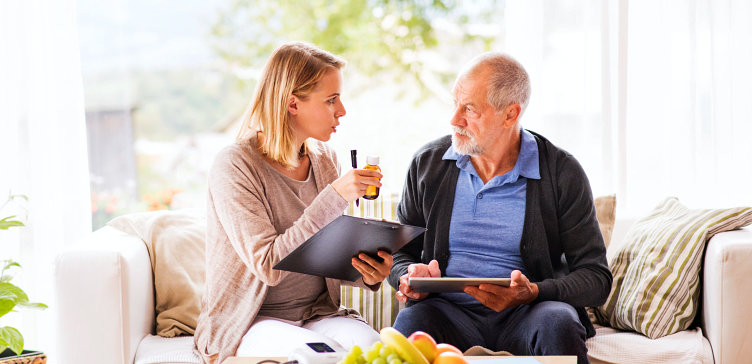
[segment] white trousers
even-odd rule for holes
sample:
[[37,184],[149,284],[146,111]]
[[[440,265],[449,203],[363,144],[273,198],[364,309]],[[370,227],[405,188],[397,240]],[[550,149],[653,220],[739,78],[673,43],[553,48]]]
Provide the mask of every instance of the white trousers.
[[244,336],[236,352],[236,356],[261,357],[286,357],[296,348],[304,347],[305,343],[318,342],[324,342],[336,351],[349,351],[355,344],[364,349],[369,347],[375,342],[379,340],[379,335],[375,330],[365,323],[355,319],[344,317],[332,317],[305,324],[301,327],[284,321],[266,317],[260,317],[255,320]]

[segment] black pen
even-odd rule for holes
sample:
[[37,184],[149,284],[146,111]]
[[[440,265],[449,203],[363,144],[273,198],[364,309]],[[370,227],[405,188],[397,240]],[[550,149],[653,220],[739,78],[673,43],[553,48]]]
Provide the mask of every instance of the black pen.
[[[356,169],[357,167],[357,150],[354,150],[354,149],[350,151],[351,157],[351,164],[353,169]],[[359,199],[355,199],[356,207],[359,207]]]

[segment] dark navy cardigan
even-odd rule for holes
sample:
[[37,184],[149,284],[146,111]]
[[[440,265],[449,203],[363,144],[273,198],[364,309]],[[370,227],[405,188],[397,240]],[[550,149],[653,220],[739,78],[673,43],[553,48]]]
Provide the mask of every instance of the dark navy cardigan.
[[[575,158],[537,133],[532,132],[538,144],[541,180],[528,179],[525,216],[520,249],[527,277],[538,285],[539,291],[537,301],[551,300],[565,302],[575,307],[589,337],[596,333],[583,307],[602,305],[610,292],[612,277],[606,259],[606,250],[596,217],[592,194],[585,172]],[[398,218],[402,223],[424,227],[429,229],[394,254],[394,265],[388,279],[393,288],[398,289],[399,277],[407,273],[407,265],[418,262],[427,263],[434,259],[438,260],[443,276],[449,257],[449,229],[459,170],[454,160],[441,160],[451,143],[450,135],[429,143],[416,152],[410,166],[401,200],[398,207]]]

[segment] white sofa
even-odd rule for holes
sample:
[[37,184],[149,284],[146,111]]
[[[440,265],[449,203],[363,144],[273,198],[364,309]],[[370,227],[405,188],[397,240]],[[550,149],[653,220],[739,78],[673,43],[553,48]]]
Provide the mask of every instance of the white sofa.
[[[110,363],[126,364],[171,363],[198,363],[198,358],[191,352],[192,337],[166,339],[153,335],[155,326],[154,289],[150,260],[144,244],[140,239],[110,227],[105,227],[92,233],[86,241],[62,253],[57,259],[55,271],[58,320],[58,357],[54,361],[61,364]],[[598,334],[587,342],[592,363],[616,362],[655,363],[743,363],[752,361],[752,330],[747,329],[752,322],[752,229],[748,227],[741,230],[722,233],[713,237],[707,246],[702,274],[701,327],[654,340],[635,333],[621,332],[608,328],[598,328]],[[617,245],[633,220],[616,220],[610,249]]]

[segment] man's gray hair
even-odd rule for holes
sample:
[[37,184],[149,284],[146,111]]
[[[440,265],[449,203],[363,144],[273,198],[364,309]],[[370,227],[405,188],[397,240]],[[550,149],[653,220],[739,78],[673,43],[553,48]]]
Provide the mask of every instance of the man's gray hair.
[[499,52],[488,52],[480,55],[473,60],[470,72],[475,72],[484,70],[488,78],[488,102],[494,107],[497,112],[503,110],[508,106],[514,104],[519,104],[521,108],[520,116],[525,111],[530,98],[531,90],[529,75],[521,64],[510,56]]

